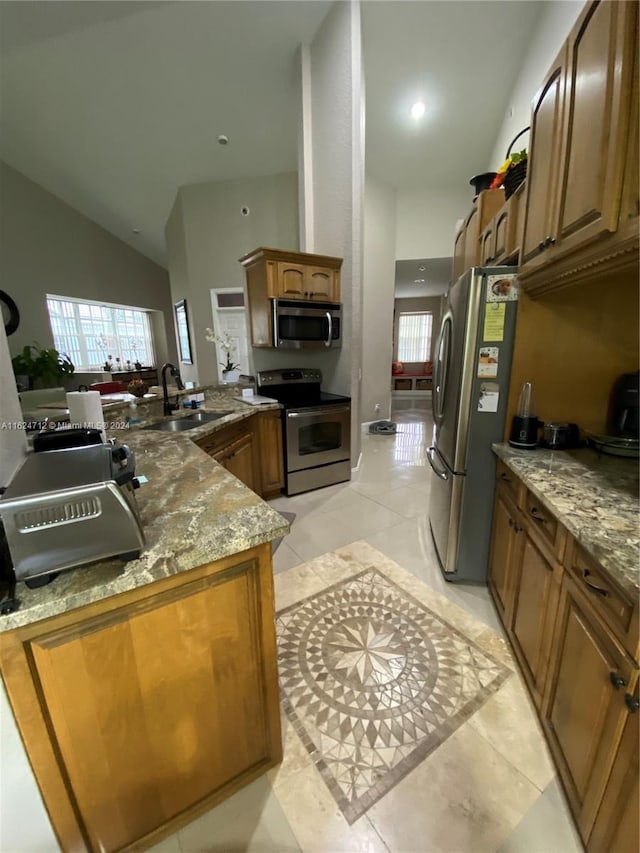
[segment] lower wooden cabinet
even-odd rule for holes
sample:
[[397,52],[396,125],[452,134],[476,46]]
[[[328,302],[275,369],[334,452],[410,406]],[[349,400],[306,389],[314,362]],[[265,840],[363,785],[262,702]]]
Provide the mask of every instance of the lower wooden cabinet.
[[582,837],[587,839],[599,807],[629,710],[624,701],[625,691],[634,689],[638,673],[622,648],[593,611],[572,579],[564,576],[554,639],[548,689],[543,710],[543,723]]
[[271,498],[279,495],[284,485],[282,431],[280,410],[271,410],[263,412],[259,412],[246,419],[218,430],[196,442],[198,446],[210,455],[252,490],[264,498]]
[[[627,717],[614,766],[610,777],[587,844],[588,853],[603,853],[611,851],[617,853],[636,853],[640,848],[640,818],[639,809],[640,799],[639,782],[640,770],[638,757],[639,753],[639,723],[637,711]],[[639,700],[638,688],[636,686],[635,695],[626,692],[625,700],[630,703],[630,707],[637,707]]]
[[546,552],[525,527],[522,532],[524,539],[519,564],[515,573],[515,586],[513,610],[509,625],[512,642],[536,706],[540,708],[548,665],[549,654],[563,570],[561,564]]
[[257,428],[259,455],[259,465],[261,494],[263,498],[275,497],[279,494],[284,486],[284,475],[282,429],[281,413],[278,409],[257,413]]
[[497,486],[494,507],[493,535],[490,555],[488,584],[493,596],[496,607],[505,626],[510,624],[513,607],[514,576],[519,570],[523,537],[523,530],[519,522],[519,512],[508,496],[505,486],[499,481]]
[[254,435],[249,432],[242,436],[232,441],[212,455],[215,460],[222,464],[225,468],[253,491],[260,493],[259,485],[256,475],[256,456],[254,446]]
[[24,743],[62,850],[112,851],[148,845],[190,821],[281,760],[281,746],[270,543],[254,549],[0,636],[1,671]]
[[578,829],[589,853],[635,853],[638,849],[638,676],[637,650],[638,606],[622,594],[604,570],[573,540],[559,522],[527,490],[525,486],[501,461],[498,466],[488,587],[539,715]]

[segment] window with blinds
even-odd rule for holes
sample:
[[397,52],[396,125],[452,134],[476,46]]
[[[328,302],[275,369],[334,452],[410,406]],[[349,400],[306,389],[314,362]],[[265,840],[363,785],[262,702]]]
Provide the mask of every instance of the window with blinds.
[[155,358],[149,312],[133,307],[107,304],[47,295],[47,306],[55,347],[59,352],[67,354],[77,370],[100,370],[108,359],[117,371],[119,366],[125,371],[127,359],[133,365],[136,361],[145,366],[155,366]]
[[432,312],[403,312],[399,314],[398,335],[398,360],[402,362],[423,362],[430,359],[432,327]]

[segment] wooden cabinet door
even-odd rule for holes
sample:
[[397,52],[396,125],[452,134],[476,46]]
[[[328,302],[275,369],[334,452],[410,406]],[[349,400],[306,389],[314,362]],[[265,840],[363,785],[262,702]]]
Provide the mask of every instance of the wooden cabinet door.
[[495,221],[493,220],[482,233],[480,241],[481,245],[480,250],[480,261],[482,265],[489,265],[495,258]]
[[[591,605],[569,577],[565,575],[562,586],[550,666],[550,673],[543,709],[543,723],[579,829],[584,841],[588,838],[611,768],[628,712],[624,700],[625,691],[635,689],[637,671],[618,642],[596,615]],[[621,679],[619,690],[612,683],[612,679]]]
[[562,577],[562,565],[549,558],[526,531],[519,570],[515,583],[514,605],[509,626],[511,638],[525,678],[528,684],[537,707],[541,705],[555,618],[557,610],[560,584]]
[[553,66],[534,102],[531,123],[530,148],[527,171],[527,200],[525,206],[523,240],[521,250],[521,273],[542,263],[545,250],[555,238],[557,184],[559,179],[560,148],[562,125],[563,95],[565,80],[567,49],[565,45]]
[[455,237],[452,272],[452,283],[455,283],[465,270],[464,264],[465,262],[465,228],[463,226]]
[[306,280],[306,267],[302,264],[296,264],[289,262],[277,262],[276,290],[278,298],[297,299],[305,299],[305,290],[309,290]]
[[262,497],[269,497],[279,494],[284,485],[283,446],[282,439],[282,424],[280,411],[259,412],[258,419],[258,443],[261,493]]
[[318,301],[335,302],[339,302],[339,275],[338,271],[327,268],[310,266],[306,268],[305,281],[305,298]]
[[494,232],[495,230],[494,249],[494,262],[499,263],[513,251],[509,245],[509,239],[512,230],[510,222],[510,206],[511,198],[505,205],[497,215],[495,219]]
[[[628,713],[619,747],[613,767],[587,846],[588,853],[602,853],[608,851],[619,853],[636,853],[640,848],[640,824],[639,805],[640,801],[639,780],[639,729],[638,712]],[[638,691],[636,687],[635,696],[629,695],[630,700],[638,702]]]
[[68,782],[68,789],[92,851],[113,851],[135,842],[262,763],[279,759],[279,723],[273,616],[267,617],[273,601],[261,586],[271,580],[255,558],[236,559],[227,568],[138,601],[36,637],[30,643],[34,672],[46,711],[51,736]]
[[514,588],[514,575],[518,573],[523,537],[522,528],[518,522],[519,513],[506,496],[504,487],[497,486],[494,508],[492,540],[489,562],[488,584],[501,619],[506,626],[510,623]]
[[468,218],[465,231],[464,248],[463,272],[474,266],[478,265],[480,261],[480,230],[479,223],[480,219],[479,214],[478,205],[476,204]]
[[252,434],[248,434],[234,442],[227,450],[224,457],[224,464],[228,471],[234,475],[252,490],[257,491],[259,487],[255,473],[255,461]]
[[558,224],[554,254],[572,250],[606,233],[616,232],[618,226],[630,117],[634,43],[637,36],[636,20],[637,3],[596,0],[588,5],[569,37],[567,81],[565,99],[561,161],[564,165],[561,176]]
[[[634,45],[636,49],[633,67],[633,84],[631,96],[631,113],[629,121],[629,140],[628,147],[624,162],[625,171],[623,185],[619,227],[623,228],[629,221],[635,220],[634,224],[637,229],[637,221],[640,215],[639,140],[639,130],[640,118],[639,113],[640,103],[639,76],[640,72],[638,52],[638,42]],[[636,33],[639,23],[636,19]]]

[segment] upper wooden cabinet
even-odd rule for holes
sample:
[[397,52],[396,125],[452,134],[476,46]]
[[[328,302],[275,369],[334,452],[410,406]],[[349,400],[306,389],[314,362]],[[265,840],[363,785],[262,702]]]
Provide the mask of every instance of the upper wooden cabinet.
[[559,177],[559,155],[561,140],[563,97],[567,51],[566,45],[554,63],[534,102],[532,113],[530,143],[527,172],[527,195],[524,214],[524,227],[521,254],[520,274],[543,263],[542,254],[554,238],[555,192]]
[[480,265],[482,261],[482,253],[481,236],[487,226],[504,202],[504,190],[500,188],[495,190],[487,190],[479,193],[471,211],[466,220],[464,228],[464,243],[462,269],[461,274],[471,267]]
[[528,186],[520,273],[523,289],[539,294],[598,274],[605,260],[608,270],[637,262],[637,119],[632,118],[637,112],[637,5],[631,1],[595,0],[587,4],[534,101],[527,181]]
[[517,263],[519,256],[521,230],[518,226],[521,221],[523,202],[525,196],[526,180],[517,189],[504,203],[484,230],[481,236],[481,261],[482,265],[513,263]]
[[271,326],[272,322],[271,299],[283,299],[340,303],[340,271],[343,259],[329,256],[293,252],[261,247],[239,259],[245,269],[252,345],[259,347],[272,347]]
[[456,235],[454,243],[454,247],[452,271],[452,283],[457,281],[464,271],[465,255],[465,228],[466,222],[463,223]]

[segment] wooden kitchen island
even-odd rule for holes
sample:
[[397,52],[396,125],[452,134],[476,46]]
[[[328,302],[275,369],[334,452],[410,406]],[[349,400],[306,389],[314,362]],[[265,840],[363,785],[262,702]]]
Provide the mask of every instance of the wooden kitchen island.
[[271,540],[288,532],[287,521],[185,436],[131,431],[125,441],[136,453],[136,473],[150,480],[137,494],[148,547],[139,559],[126,563],[113,559],[61,574],[50,585],[31,591],[19,583],[20,610],[0,620],[0,670],[22,739],[56,835],[63,851],[142,849],[170,834],[282,760],[275,640]]

